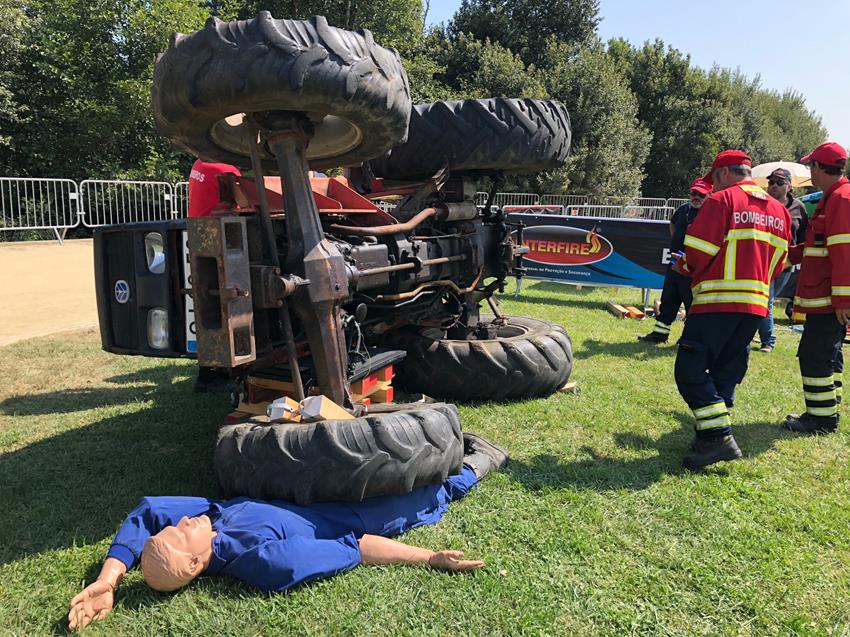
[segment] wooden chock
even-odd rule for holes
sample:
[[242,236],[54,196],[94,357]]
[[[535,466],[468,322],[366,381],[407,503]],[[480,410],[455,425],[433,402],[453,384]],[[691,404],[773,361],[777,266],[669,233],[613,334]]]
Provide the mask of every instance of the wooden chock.
[[606,304],[608,311],[620,318],[625,318],[629,316],[629,311],[624,307],[612,301],[608,301]]

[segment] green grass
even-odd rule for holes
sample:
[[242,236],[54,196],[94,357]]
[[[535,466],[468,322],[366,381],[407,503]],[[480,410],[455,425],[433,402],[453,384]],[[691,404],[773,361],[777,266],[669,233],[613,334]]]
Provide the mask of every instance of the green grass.
[[[685,635],[849,635],[850,631],[850,441],[846,431],[829,437],[798,437],[783,431],[777,423],[802,404],[794,350],[799,337],[780,321],[778,348],[768,356],[755,352],[734,411],[736,435],[747,458],[698,475],[680,471],[680,460],[692,437],[691,419],[671,379],[675,348],[643,346],[634,339],[652,324],[616,319],[602,308],[606,299],[638,303],[636,290],[581,290],[544,283],[527,286],[520,303],[505,295],[505,311],[547,318],[565,325],[573,337],[580,394],[503,405],[487,404],[461,407],[463,425],[509,447],[514,463],[452,509],[438,526],[418,529],[404,537],[407,542],[437,548],[459,547],[489,564],[483,572],[458,576],[412,568],[364,568],[284,594],[264,595],[227,578],[203,578],[177,594],[163,595],[148,591],[135,571],[124,580],[113,615],[86,631],[93,635]],[[100,351],[96,333],[30,340],[1,350],[0,405],[0,635],[64,634],[67,600],[95,576],[116,527],[141,496],[163,494],[219,495],[210,461],[216,428],[227,409],[224,400],[192,394],[193,367],[190,363],[107,355]]]

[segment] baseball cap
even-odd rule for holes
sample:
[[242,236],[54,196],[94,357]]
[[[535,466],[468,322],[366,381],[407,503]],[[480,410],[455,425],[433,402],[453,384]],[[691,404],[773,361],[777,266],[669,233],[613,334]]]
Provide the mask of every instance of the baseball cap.
[[769,174],[768,179],[775,177],[778,177],[783,179],[789,183],[791,183],[792,179],[791,173],[788,169],[779,167],[781,168],[777,168]]
[[717,154],[707,174],[702,179],[710,184],[714,184],[712,175],[715,170],[722,167],[740,165],[752,166],[752,160],[747,154],[740,150],[724,150]]
[[818,146],[808,154],[801,159],[799,163],[808,164],[815,161],[828,166],[842,167],[848,157],[846,149],[838,143],[832,142],[827,142]]
[[709,194],[713,190],[713,186],[708,182],[701,178],[697,178],[692,184],[688,192],[696,191],[702,194]]

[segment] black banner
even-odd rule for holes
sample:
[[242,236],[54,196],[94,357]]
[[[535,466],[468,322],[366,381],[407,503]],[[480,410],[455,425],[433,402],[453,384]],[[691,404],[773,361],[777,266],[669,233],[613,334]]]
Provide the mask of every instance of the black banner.
[[514,213],[507,216],[509,223],[523,222],[523,243],[531,249],[523,261],[530,278],[601,286],[651,288],[660,290],[669,259],[669,222],[652,220]]

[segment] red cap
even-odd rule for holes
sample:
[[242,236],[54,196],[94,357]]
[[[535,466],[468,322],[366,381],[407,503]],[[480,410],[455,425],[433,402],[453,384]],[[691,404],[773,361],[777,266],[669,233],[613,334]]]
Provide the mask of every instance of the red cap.
[[717,154],[708,172],[702,179],[712,185],[713,183],[713,173],[716,169],[727,166],[741,165],[752,166],[752,160],[747,154],[739,150],[724,150]]
[[808,164],[815,161],[828,166],[842,167],[848,157],[846,149],[838,143],[832,142],[827,142],[818,146],[812,151],[801,159],[799,163]]
[[692,184],[688,192],[695,191],[706,195],[712,192],[713,188],[712,184],[702,178],[697,178]]

